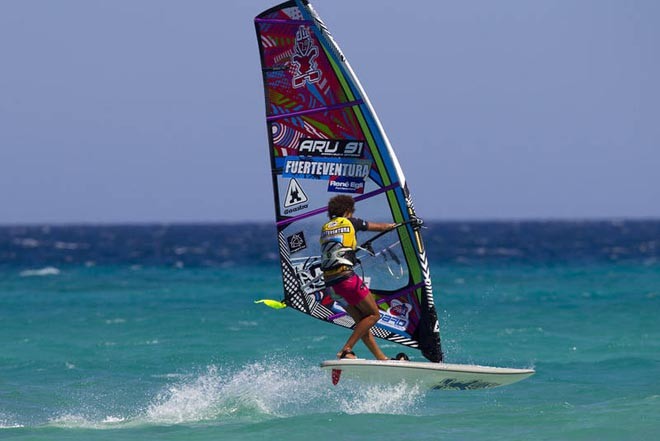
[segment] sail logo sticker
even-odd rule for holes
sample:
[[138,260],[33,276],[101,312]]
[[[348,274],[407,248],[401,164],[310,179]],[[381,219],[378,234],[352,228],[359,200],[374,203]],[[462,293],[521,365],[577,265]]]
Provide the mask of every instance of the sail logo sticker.
[[285,159],[282,175],[284,177],[308,179],[329,179],[334,176],[364,180],[368,175],[371,168],[371,161],[362,159],[338,158],[310,158],[290,156]]
[[305,237],[303,232],[301,231],[291,235],[287,237],[287,243],[291,254],[298,252],[307,248]]
[[284,209],[283,214],[287,215],[307,208],[309,205],[305,203],[309,200],[307,196],[300,185],[295,179],[290,179],[286,192],[284,202]]
[[302,139],[298,146],[298,151],[301,156],[321,156],[363,158],[365,141],[341,140],[317,139]]
[[404,303],[398,300],[393,300],[390,307],[388,312],[392,315],[402,317],[408,318],[408,315],[411,309],[411,305],[407,303]]
[[344,193],[352,193],[363,194],[364,190],[365,184],[364,180],[334,176],[329,179],[328,190],[329,192]]
[[312,84],[320,82],[321,77],[321,73],[316,60],[319,55],[319,50],[312,39],[309,28],[303,25],[297,29],[295,43],[291,60],[293,71],[292,86],[295,88],[303,87],[306,83]]
[[406,333],[409,322],[409,314],[412,309],[412,305],[397,300],[393,300],[390,307],[387,312],[380,311],[380,316],[379,324],[385,327],[388,327],[401,333]]
[[302,189],[300,185],[295,179],[291,179],[288,186],[284,203],[284,207],[286,208],[303,203],[309,201],[307,196]]

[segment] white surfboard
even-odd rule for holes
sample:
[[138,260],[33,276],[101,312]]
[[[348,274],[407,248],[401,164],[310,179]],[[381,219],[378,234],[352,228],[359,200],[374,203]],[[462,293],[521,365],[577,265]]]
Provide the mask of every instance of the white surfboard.
[[407,383],[430,389],[448,389],[452,390],[483,389],[498,387],[514,383],[524,379],[534,374],[535,369],[523,369],[470,365],[392,360],[338,359],[321,362],[321,369],[332,371],[332,378],[334,385],[345,378],[355,379],[364,382],[382,384],[397,384],[403,381]]

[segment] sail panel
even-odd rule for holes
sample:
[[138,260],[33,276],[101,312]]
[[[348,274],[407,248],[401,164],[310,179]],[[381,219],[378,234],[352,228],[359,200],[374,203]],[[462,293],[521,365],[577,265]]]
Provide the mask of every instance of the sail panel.
[[333,195],[350,194],[356,201],[356,216],[372,222],[394,222],[402,225],[387,234],[360,233],[358,241],[370,240],[368,250],[357,253],[361,262],[355,270],[368,284],[380,308],[381,318],[372,332],[378,337],[419,349],[430,361],[441,361],[439,330],[433,300],[431,280],[419,226],[412,222],[415,212],[403,173],[378,119],[356,76],[322,21],[306,0],[294,0],[271,8],[255,18],[263,75],[270,157],[281,265],[286,302],[292,307],[315,318],[349,328],[354,326],[353,319],[324,292],[319,253],[320,228],[327,220],[327,202]]

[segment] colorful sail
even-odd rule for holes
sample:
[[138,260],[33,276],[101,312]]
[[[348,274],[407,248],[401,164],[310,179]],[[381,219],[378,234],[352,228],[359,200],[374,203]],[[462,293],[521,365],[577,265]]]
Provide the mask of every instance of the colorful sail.
[[371,331],[378,337],[420,350],[427,359],[436,362],[442,361],[438,321],[434,306],[430,274],[420,229],[402,170],[377,117],[357,78],[326,27],[306,0],[295,0],[283,3],[264,12],[255,18],[265,90],[266,116],[281,266],[286,304],[315,318],[349,328],[355,325],[350,316],[324,292],[320,268],[319,243],[321,226],[327,221],[327,202],[336,194],[348,194],[355,198],[355,216],[373,222],[394,222],[401,226],[388,233],[369,236],[369,232],[358,235],[359,242],[369,241],[358,254],[361,263],[356,271],[368,284],[380,308],[381,319]]

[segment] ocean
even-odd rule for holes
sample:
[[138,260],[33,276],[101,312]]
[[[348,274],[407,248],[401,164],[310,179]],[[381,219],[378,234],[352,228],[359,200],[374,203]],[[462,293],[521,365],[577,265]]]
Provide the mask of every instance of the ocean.
[[[282,292],[273,224],[40,226],[0,226],[0,440],[308,440],[369,440],[373,439],[436,440],[659,440],[660,434],[660,221],[572,221],[568,222],[428,222],[425,234],[445,355],[448,362],[536,368],[535,376],[507,387],[478,391],[421,390],[412,384],[379,387],[347,381],[333,387],[328,374],[318,368],[319,361],[333,357],[347,337],[347,330],[320,322],[289,309],[275,310],[253,303],[260,298],[280,299]],[[403,348],[381,341],[384,351],[392,355]],[[361,342],[355,349],[358,355],[369,355]],[[413,360],[421,360],[420,354],[407,350]]]

